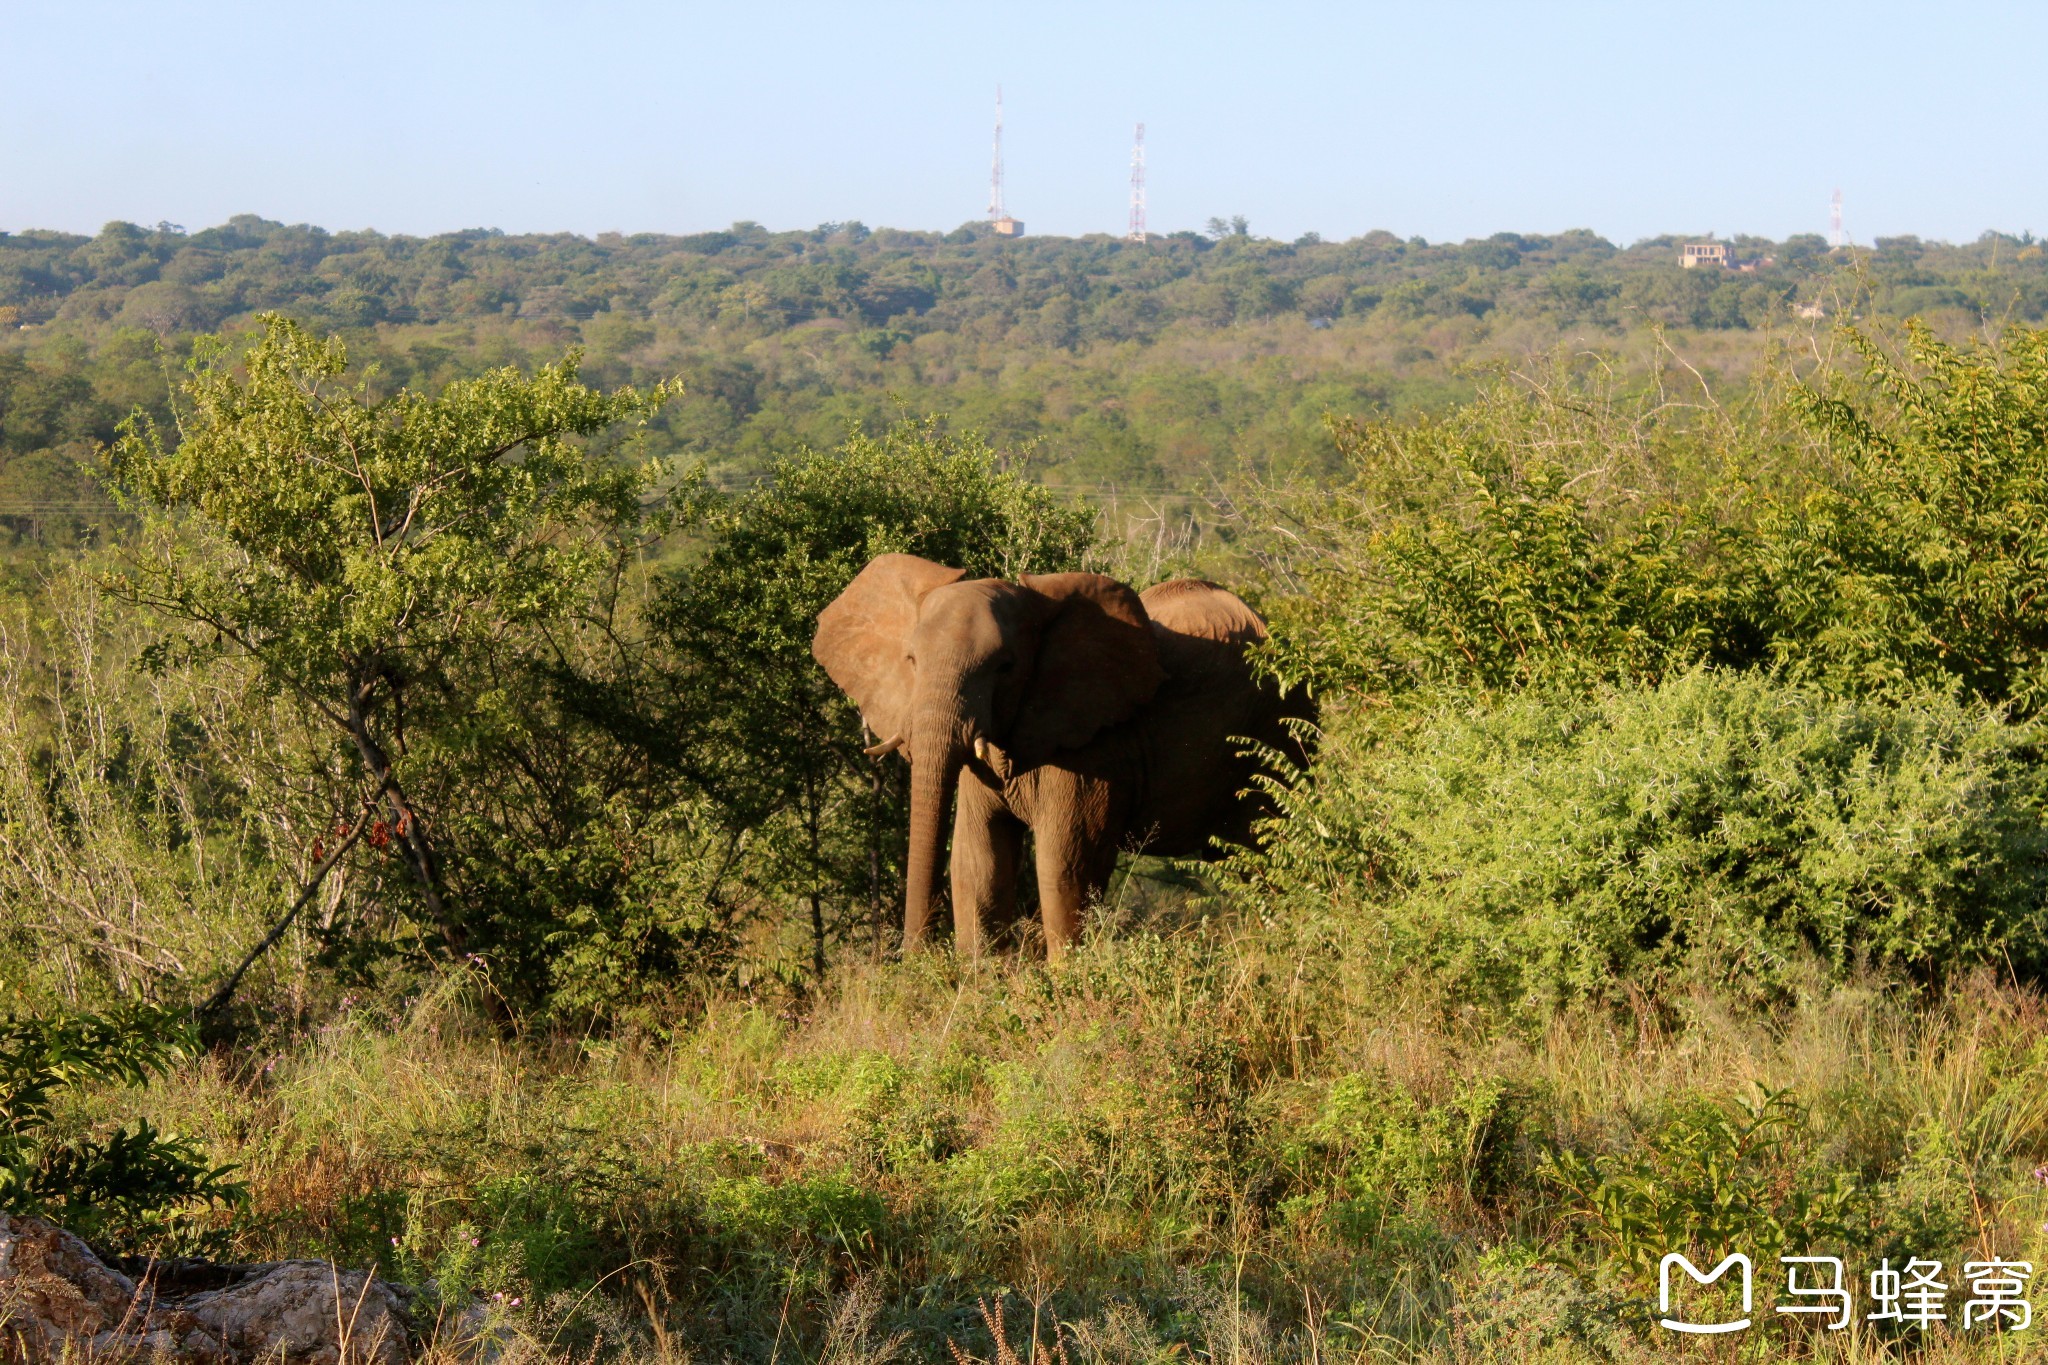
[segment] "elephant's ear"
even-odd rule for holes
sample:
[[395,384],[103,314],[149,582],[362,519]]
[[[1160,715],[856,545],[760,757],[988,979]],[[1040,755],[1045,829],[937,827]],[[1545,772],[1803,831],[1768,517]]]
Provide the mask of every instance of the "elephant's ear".
[[908,733],[915,672],[907,658],[908,643],[924,593],[965,577],[964,571],[905,554],[886,554],[871,561],[821,614],[812,647],[813,656],[837,685],[854,701],[869,728],[884,740]]
[[1081,747],[1105,727],[1124,721],[1151,698],[1164,679],[1147,614],[1136,593],[1111,578],[1089,572],[1024,576],[1022,584],[1043,599],[1043,615],[1032,674],[1007,745],[1012,762],[1024,770],[1042,763],[1061,750]]

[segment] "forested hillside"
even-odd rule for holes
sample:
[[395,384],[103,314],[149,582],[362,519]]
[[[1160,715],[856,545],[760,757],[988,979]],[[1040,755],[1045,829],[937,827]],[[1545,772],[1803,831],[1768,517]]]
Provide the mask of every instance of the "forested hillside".
[[243,216],[202,231],[112,223],[94,238],[39,231],[0,236],[0,311],[8,349],[28,362],[0,372],[5,413],[4,508],[63,508],[80,496],[56,450],[141,401],[162,412],[168,389],[153,351],[160,338],[178,355],[192,331],[243,330],[268,309],[341,334],[393,384],[436,384],[504,362],[534,365],[579,344],[597,381],[644,383],[679,375],[686,390],[649,433],[665,449],[703,456],[728,478],[750,477],[791,444],[833,445],[855,420],[874,428],[931,411],[984,433],[1012,459],[1030,458],[1036,479],[1075,491],[1175,495],[1236,472],[1334,468],[1322,414],[1431,411],[1472,392],[1469,363],[1522,356],[1557,344],[1608,349],[1639,370],[1663,360],[1651,329],[1678,337],[1688,362],[1711,374],[1746,375],[1763,357],[1765,336],[1813,330],[1806,312],[1943,315],[1957,328],[2048,313],[2048,263],[2032,241],[1991,234],[1963,247],[1902,238],[1832,254],[1818,236],[1732,240],[1749,271],[1679,268],[1676,236],[1618,247],[1586,232],[1435,244],[1379,232],[1346,242],[1272,241],[1218,222],[1214,236],[1180,233],[1139,245],[1109,237],[995,239],[978,223],[941,235],[829,223],[809,232],[771,232],[751,223],[697,236],[516,236],[480,230],[422,239],[291,226]]

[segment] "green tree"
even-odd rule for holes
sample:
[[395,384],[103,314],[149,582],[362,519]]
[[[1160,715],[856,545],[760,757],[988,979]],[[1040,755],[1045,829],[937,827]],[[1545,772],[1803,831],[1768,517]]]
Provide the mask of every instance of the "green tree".
[[1688,434],[1666,431],[1564,372],[1533,393],[1496,380],[1477,401],[1440,420],[1331,424],[1351,477],[1335,489],[1292,490],[1276,508],[1302,547],[1288,556],[1300,590],[1273,603],[1276,665],[1321,688],[1423,696],[1442,688],[1508,692],[1535,683],[1652,682],[1701,662],[1741,666],[1761,657],[1740,533],[1678,499],[1645,496],[1620,479],[1648,481],[1683,456]]
[[111,450],[114,475],[151,517],[151,533],[113,586],[152,610],[200,628],[201,644],[247,657],[266,686],[290,697],[352,752],[366,804],[382,808],[369,840],[398,854],[431,921],[450,950],[468,945],[475,906],[452,903],[439,831],[454,814],[417,793],[454,794],[436,775],[480,744],[496,710],[475,686],[507,639],[570,614],[617,558],[619,540],[639,521],[642,475],[579,441],[652,413],[670,391],[601,393],[578,382],[575,356],[528,377],[508,368],[450,386],[433,398],[406,389],[381,400],[349,374],[345,350],[273,315],[237,373],[222,345],[205,346],[194,359],[175,445],[146,419],[133,420]]

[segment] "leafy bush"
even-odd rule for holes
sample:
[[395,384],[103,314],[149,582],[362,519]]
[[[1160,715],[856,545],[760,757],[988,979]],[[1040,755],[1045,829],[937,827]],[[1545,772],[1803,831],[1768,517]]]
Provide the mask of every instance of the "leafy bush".
[[1458,689],[1498,690],[1548,682],[1652,681],[1700,662],[1744,665],[1765,657],[1756,619],[1743,499],[1778,496],[1790,468],[1807,477],[1820,465],[1801,450],[1814,439],[1772,400],[1772,379],[1760,380],[1738,423],[1709,403],[1676,403],[1660,384],[1652,393],[1622,389],[1603,357],[1542,358],[1526,371],[1486,375],[1476,398],[1441,416],[1406,420],[1333,419],[1328,425],[1346,476],[1333,486],[1281,486],[1265,505],[1271,560],[1287,589],[1272,601],[1275,666],[1324,690],[1401,697]]
[[706,1191],[707,1216],[714,1228],[734,1243],[739,1255],[772,1263],[786,1263],[815,1253],[856,1265],[870,1263],[885,1246],[890,1227],[887,1208],[876,1194],[837,1175],[774,1183],[755,1175],[717,1181]]
[[[1434,1103],[1386,1077],[1368,1073],[1340,1076],[1329,1084],[1320,1112],[1285,1154],[1298,1182],[1311,1187],[1333,1183],[1340,1196],[1329,1210],[1331,1224],[1351,1242],[1370,1243],[1396,1213],[1418,1214],[1450,1204],[1464,1210],[1502,1195],[1519,1175],[1521,1126],[1530,1100],[1494,1075],[1461,1080],[1449,1095]],[[1322,1202],[1318,1192],[1298,1195],[1286,1211],[1297,1216]],[[1335,1181],[1322,1176],[1320,1168],[1335,1172]]]
[[444,955],[489,954],[500,991],[523,1004],[546,999],[552,931],[579,909],[602,915],[633,893],[620,885],[635,842],[619,808],[646,791],[633,755],[610,750],[561,695],[573,690],[585,703],[619,672],[618,587],[642,518],[643,475],[594,445],[610,431],[651,415],[672,391],[601,393],[580,383],[575,354],[529,378],[507,367],[429,395],[405,389],[380,397],[335,337],[321,342],[278,315],[236,365],[218,340],[197,350],[175,439],[138,413],[108,455],[111,472],[147,515],[145,538],[110,587],[175,626],[149,653],[160,669],[216,653],[242,662],[267,694],[285,700],[321,748],[292,758],[314,773],[317,796],[291,822],[307,830],[306,866],[321,863],[317,832],[363,814],[353,861],[381,884],[326,927],[346,955],[401,943],[416,952],[431,935]]
[[[1316,547],[1302,556],[1300,592],[1275,604],[1277,667],[1320,686],[1398,694],[1451,686],[1500,689],[1544,682],[1650,681],[1697,662],[1745,663],[1757,655],[1741,582],[1723,561],[1736,544],[1733,534],[1680,505],[1656,505],[1621,525],[1581,494],[1578,473],[1549,457],[1521,458],[1508,442],[1528,436],[1526,410],[1494,406],[1404,426],[1339,425],[1338,445],[1354,463],[1355,483],[1339,498],[1350,519],[1320,526]],[[1401,470],[1397,483],[1423,482],[1392,494],[1379,486],[1391,469]]]
[[1602,389],[1568,367],[1523,384],[1497,380],[1474,403],[1443,419],[1334,427],[1352,477],[1338,492],[1280,501],[1289,519],[1310,529],[1286,560],[1302,591],[1276,609],[1275,666],[1323,686],[1389,694],[1658,680],[1697,663],[1742,667],[1776,663],[1837,693],[1954,685],[2027,715],[2048,704],[2048,602],[2038,588],[2048,570],[2048,332],[2015,327],[1997,341],[1951,346],[1913,322],[1899,341],[1845,329],[1860,374],[1825,369],[1802,382],[1783,378],[1784,402],[1758,401],[1743,420],[1691,426]]
[[1908,325],[1900,355],[1893,355],[1867,334],[1845,333],[1864,361],[1864,379],[1805,391],[1805,415],[1846,467],[1845,477],[1798,500],[1777,500],[1764,510],[1755,539],[1772,652],[1797,670],[1835,687],[1864,690],[1947,680],[2029,714],[2048,706],[2048,603],[2040,589],[2048,570],[2048,332],[2014,327],[1996,344],[1948,345],[1917,322]]
[[292,748],[291,729],[223,667],[152,676],[146,662],[156,636],[149,623],[104,597],[93,578],[105,555],[82,558],[34,586],[0,592],[0,975],[25,1011],[182,993],[174,978],[205,980],[227,972],[276,912],[279,821],[259,815],[282,795],[272,754]]
[[1839,979],[1865,964],[1932,978],[1990,961],[2032,978],[2048,970],[2048,773],[2039,762],[2037,728],[2008,724],[1997,710],[1924,691],[1884,703],[1846,699],[1760,675],[1698,671],[1647,690],[1605,690],[1591,697],[1529,693],[1492,706],[1439,709],[1377,747],[1354,738],[1333,746],[1313,780],[1285,797],[1290,817],[1267,850],[1244,861],[1252,894],[1270,915],[1338,907],[1373,924],[1389,962],[1429,965],[1469,996],[1532,1007],[1710,979],[1765,998],[1789,988],[1809,954]]
[[1557,1148],[1549,1154],[1543,1175],[1559,1189],[1590,1240],[1636,1276],[1651,1273],[1663,1255],[1674,1251],[1718,1257],[1723,1249],[1744,1247],[1762,1263],[1783,1255],[1832,1254],[1863,1245],[1860,1224],[1867,1218],[1869,1200],[1852,1174],[1827,1169],[1811,1138],[1805,1110],[1791,1093],[1766,1091],[1754,1100],[1727,1101],[1703,1096],[1685,1097],[1655,1116],[1631,1152],[1598,1155]]
[[79,1012],[40,1018],[10,1017],[0,1021],[0,1209],[49,1217],[101,1245],[123,1251],[197,1248],[207,1240],[194,1216],[213,1206],[236,1203],[244,1196],[229,1167],[210,1164],[195,1141],[163,1134],[143,1118],[101,1136],[62,1133],[57,1124],[57,1102],[66,1091],[103,1082],[141,1086],[195,1049],[189,1024],[174,1014],[150,1007],[128,1006],[97,1014]]

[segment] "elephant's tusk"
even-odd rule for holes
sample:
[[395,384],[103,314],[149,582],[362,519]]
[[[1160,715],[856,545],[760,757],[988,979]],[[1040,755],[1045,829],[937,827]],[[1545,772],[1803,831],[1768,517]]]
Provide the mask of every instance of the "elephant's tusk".
[[1013,770],[1010,759],[999,746],[982,738],[977,738],[974,745],[974,752],[977,759],[987,765],[1001,781],[1007,782],[1011,779]]
[[870,758],[880,758],[899,749],[907,742],[901,733],[889,739],[863,749],[863,753]]

